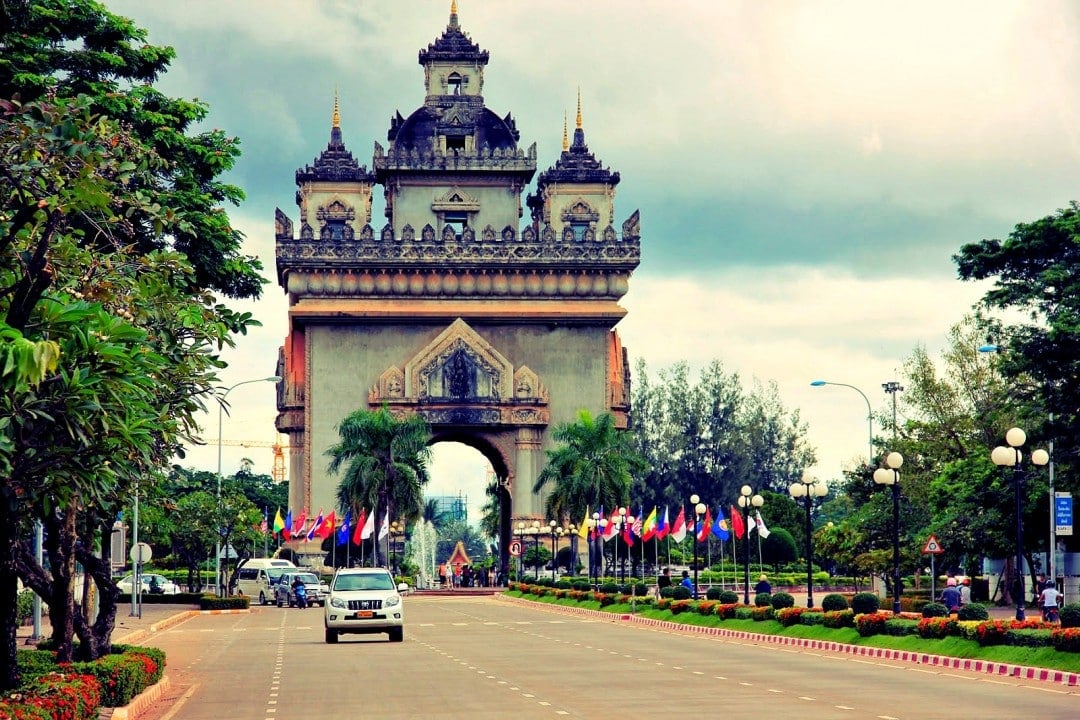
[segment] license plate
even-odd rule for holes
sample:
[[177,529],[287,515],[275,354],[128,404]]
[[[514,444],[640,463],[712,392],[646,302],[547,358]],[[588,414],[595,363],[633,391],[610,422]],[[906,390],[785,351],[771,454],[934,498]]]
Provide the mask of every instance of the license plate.
[[374,612],[368,611],[356,611],[356,617],[361,618],[369,618],[373,617]]

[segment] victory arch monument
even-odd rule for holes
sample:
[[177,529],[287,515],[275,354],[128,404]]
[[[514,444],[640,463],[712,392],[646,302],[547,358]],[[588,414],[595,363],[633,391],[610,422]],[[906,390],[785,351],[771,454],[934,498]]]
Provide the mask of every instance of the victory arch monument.
[[[345,146],[335,99],[328,147],[296,173],[298,221],[277,210],[275,221],[277,279],[289,298],[289,331],[280,352],[277,429],[290,438],[290,508],[334,509],[339,477],[328,475],[326,450],[338,441],[337,425],[354,410],[387,407],[396,414],[418,413],[430,423],[434,441],[457,441],[478,449],[489,461],[501,484],[500,549],[505,553],[514,522],[543,518],[545,497],[532,491],[556,425],[574,420],[579,410],[613,413],[619,426],[625,427],[629,408],[629,367],[614,325],[627,313],[618,303],[640,258],[638,212],[616,226],[613,200],[620,175],[601,165],[586,145],[579,104],[572,142],[563,126],[563,149],[551,167],[537,175],[534,193],[526,192],[538,168],[536,144],[522,150],[513,118],[487,108],[482,88],[489,57],[459,26],[455,0],[446,30],[420,53],[424,104],[404,118],[398,111],[391,116],[386,148],[376,140],[370,171]],[[385,198],[385,223],[376,229],[372,216],[372,195],[379,186]]]

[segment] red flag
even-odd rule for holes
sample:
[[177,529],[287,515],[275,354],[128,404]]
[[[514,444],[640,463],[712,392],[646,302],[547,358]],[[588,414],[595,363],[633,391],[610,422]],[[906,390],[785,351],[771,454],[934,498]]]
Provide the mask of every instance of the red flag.
[[334,531],[336,527],[336,515],[334,510],[331,510],[324,521],[323,525],[317,530],[317,535],[324,539],[329,537]]
[[602,536],[604,541],[606,542],[615,537],[618,530],[618,511],[613,512],[604,529]]
[[360,515],[352,535],[351,542],[355,545],[360,545],[362,541],[361,533],[366,522],[366,509],[362,508],[361,509]]
[[734,506],[730,506],[730,510],[732,523],[732,529],[736,538],[743,539],[746,529],[742,515],[738,512]]
[[704,542],[708,537],[710,533],[712,521],[710,510],[707,508],[703,521],[698,525],[696,537],[698,542]]
[[292,524],[291,533],[294,537],[300,535],[306,523],[306,509],[302,510],[297,520]]
[[634,538],[633,525],[628,522],[624,522],[624,527],[622,535],[624,541],[628,547],[633,547],[634,543]]
[[686,535],[686,528],[684,508],[680,508],[680,511],[672,527],[670,534],[673,540],[680,543],[683,541]]

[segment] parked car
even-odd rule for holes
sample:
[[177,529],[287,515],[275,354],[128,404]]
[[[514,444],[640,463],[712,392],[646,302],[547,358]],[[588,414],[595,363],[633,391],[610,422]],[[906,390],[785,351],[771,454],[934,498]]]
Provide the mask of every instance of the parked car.
[[330,584],[330,593],[324,605],[325,643],[337,643],[341,633],[387,633],[391,642],[403,641],[404,619],[404,605],[401,593],[408,590],[407,583],[395,586],[393,578],[385,568],[344,568],[338,570]]
[[[141,576],[142,592],[145,594],[159,594],[174,595],[180,592],[179,586],[171,580],[162,575],[153,573],[143,573]],[[130,574],[120,580],[117,584],[121,593],[131,594],[134,581],[134,576]]]
[[276,606],[281,607],[287,605],[292,608],[297,605],[295,591],[292,586],[295,580],[299,579],[304,584],[306,591],[307,605],[324,605],[326,600],[326,594],[323,590],[323,584],[318,576],[311,572],[285,571],[281,576],[274,588]]

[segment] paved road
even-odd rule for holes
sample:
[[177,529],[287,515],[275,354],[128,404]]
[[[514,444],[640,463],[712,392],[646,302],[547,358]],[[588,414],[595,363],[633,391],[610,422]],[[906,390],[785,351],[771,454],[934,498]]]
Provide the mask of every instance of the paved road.
[[510,718],[555,720],[559,718],[664,717],[700,718],[736,715],[779,718],[797,711],[800,719],[1019,718],[1077,718],[1080,690],[1042,683],[959,672],[650,628],[520,606],[491,598],[436,598],[408,597],[406,642],[392,645],[382,636],[345,636],[337,646],[324,644],[320,609],[259,608],[246,615],[200,616],[154,635],[150,643],[167,650],[173,689],[140,720],[288,720],[317,717],[394,718]]

